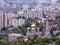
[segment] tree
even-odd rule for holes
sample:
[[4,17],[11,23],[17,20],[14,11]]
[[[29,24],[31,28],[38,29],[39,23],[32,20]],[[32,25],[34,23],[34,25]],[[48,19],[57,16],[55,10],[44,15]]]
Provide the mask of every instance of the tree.
[[54,37],[53,30],[50,30],[50,34],[53,38]]
[[22,19],[26,19],[27,18],[23,16]]
[[58,36],[60,35],[60,32],[59,32],[55,35]]
[[14,45],[24,45],[23,40],[24,39],[17,39],[14,41]]
[[51,29],[52,31],[56,31],[58,29],[56,27],[52,27]]
[[21,19],[23,17],[21,16],[20,16],[15,19]]
[[31,21],[30,20],[26,20],[25,22],[25,26],[26,28],[31,26]]
[[33,42],[30,40],[29,40],[25,42],[26,44],[27,45],[33,45]]
[[0,45],[5,45],[5,43],[1,42],[0,41]]
[[15,33],[22,33],[22,30],[17,27],[18,28],[14,28],[13,31]]
[[14,28],[13,24],[12,26],[11,24],[9,28]]
[[44,26],[43,23],[40,23],[36,22],[36,26],[40,28],[40,30],[41,32]]
[[50,44],[51,43],[53,42],[53,38],[50,38],[48,39]]
[[43,12],[43,18],[46,18],[46,16]]
[[54,37],[55,36],[53,32],[54,31],[58,30],[57,29],[56,27],[52,27],[50,31],[51,36]]
[[60,45],[60,40],[58,39],[54,42],[56,42],[56,45]]
[[14,45],[22,45],[22,44],[18,42]]
[[57,16],[54,18],[59,19],[60,19],[60,16]]
[[8,42],[10,41],[6,42],[6,45],[12,45],[12,42]]
[[0,29],[3,31],[8,30],[6,29],[8,28],[4,27]]
[[0,34],[0,39],[2,39],[2,34]]
[[41,34],[41,36],[44,36],[45,35],[45,31],[42,31]]
[[48,38],[39,38],[35,39],[34,43],[35,42],[40,45],[47,45],[45,44],[47,39]]
[[21,34],[26,35],[27,30],[25,26],[26,25],[23,25],[18,27],[21,31]]
[[46,45],[46,44],[42,42],[38,45]]
[[38,35],[33,35],[33,38],[34,40],[38,38]]

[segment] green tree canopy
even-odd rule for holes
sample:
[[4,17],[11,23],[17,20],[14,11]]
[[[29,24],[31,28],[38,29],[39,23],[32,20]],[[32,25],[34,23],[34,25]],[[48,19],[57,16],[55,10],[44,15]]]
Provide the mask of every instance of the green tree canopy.
[[33,42],[31,40],[27,40],[29,41],[26,41],[26,45],[33,45]]
[[3,31],[8,30],[6,29],[8,28],[4,27],[0,29]]
[[12,42],[7,41],[6,44],[7,45],[12,45]]

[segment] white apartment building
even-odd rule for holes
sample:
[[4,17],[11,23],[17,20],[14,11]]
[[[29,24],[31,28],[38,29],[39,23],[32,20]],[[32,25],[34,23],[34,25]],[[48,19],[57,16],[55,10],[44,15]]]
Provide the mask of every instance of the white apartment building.
[[1,32],[2,24],[2,18],[0,13],[0,30]]
[[1,28],[9,26],[8,25],[7,20],[8,20],[7,16],[9,16],[5,13],[0,12],[0,31],[1,29]]
[[23,16],[27,18],[34,18],[39,17],[37,18],[42,18],[43,16],[41,11],[36,11],[35,9],[31,9],[31,11],[26,11],[18,12],[18,16]]
[[25,19],[18,19],[14,18],[11,20],[9,20],[9,26],[13,25],[14,27],[23,26],[21,25],[25,24]]
[[17,14],[10,12],[8,14],[8,26],[11,26],[13,22],[12,23],[13,19],[14,17],[15,19],[16,15]]
[[18,15],[19,14],[12,13],[8,13],[8,21],[9,19],[8,26],[10,27],[12,25],[15,27],[21,26],[25,23],[25,19],[19,18],[21,19],[17,19]]
[[17,26],[23,26],[21,25],[25,24],[25,19],[24,19],[20,18],[22,19],[17,19]]

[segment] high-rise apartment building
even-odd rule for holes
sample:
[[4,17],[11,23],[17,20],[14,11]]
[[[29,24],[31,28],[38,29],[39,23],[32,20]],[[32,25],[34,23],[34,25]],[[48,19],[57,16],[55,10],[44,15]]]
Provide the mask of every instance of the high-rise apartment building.
[[7,17],[8,15],[6,14],[2,14],[2,27],[7,27]]
[[7,16],[7,14],[5,13],[0,13],[0,31],[1,29],[1,28],[6,27],[8,26],[7,19],[8,21]]

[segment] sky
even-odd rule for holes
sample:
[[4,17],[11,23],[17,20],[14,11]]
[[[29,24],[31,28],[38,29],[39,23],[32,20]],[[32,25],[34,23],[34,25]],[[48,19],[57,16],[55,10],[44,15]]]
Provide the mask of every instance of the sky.
[[[27,2],[32,1],[37,1],[41,2],[42,1],[43,2],[47,0],[19,0],[23,2],[29,1]],[[14,0],[6,0],[10,2],[16,1]],[[58,0],[51,0],[52,2],[56,2]],[[0,0],[0,2],[2,1],[4,0]]]
[[[24,3],[28,2],[29,3],[35,2],[39,1],[37,2],[42,3],[46,2],[46,0],[7,0],[9,4],[10,3],[16,2],[17,3],[16,1],[18,1],[18,3]],[[56,3],[58,1],[56,0],[48,0],[47,4],[48,3],[51,1],[51,3]],[[2,4],[3,0],[0,0],[0,4]]]
[[[53,3],[58,1],[56,0],[47,0],[48,1],[52,1]],[[46,2],[46,0],[38,0],[40,2]]]
[[57,2],[57,0],[50,0],[53,2]]

